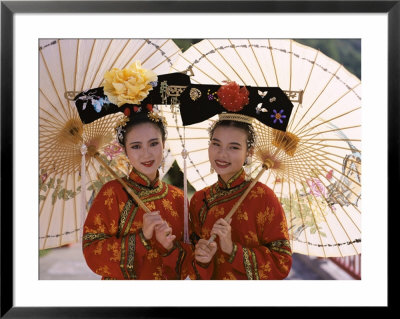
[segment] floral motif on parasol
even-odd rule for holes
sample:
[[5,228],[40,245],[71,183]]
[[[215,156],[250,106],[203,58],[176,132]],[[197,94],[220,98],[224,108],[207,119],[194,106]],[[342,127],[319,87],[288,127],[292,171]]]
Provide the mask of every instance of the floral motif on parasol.
[[[88,209],[97,192],[105,182],[115,178],[105,166],[110,168],[119,176],[125,176],[130,172],[129,162],[116,141],[115,127],[119,125],[124,118],[124,113],[111,114],[89,124],[82,123],[74,103],[74,97],[80,92],[102,84],[104,73],[113,68],[125,68],[140,60],[142,66],[156,74],[168,73],[180,50],[170,39],[42,39],[39,44],[40,101],[39,112],[39,231],[40,249],[52,248],[79,241],[80,228],[85,216],[81,216],[81,205]],[[95,112],[99,112],[108,105],[108,100],[98,100],[93,96]],[[85,174],[81,175],[82,157],[82,145],[86,145],[85,166]],[[165,173],[172,164],[172,159],[168,158],[165,165]],[[105,165],[100,165],[93,157],[95,153]],[[82,177],[84,186],[85,197],[82,196]],[[86,198],[87,202],[81,204],[81,198]]]
[[[266,184],[276,193],[284,208],[288,222],[290,239],[293,252],[323,257],[355,255],[361,252],[361,81],[337,62],[316,50],[288,39],[233,39],[206,40],[194,45],[182,54],[173,67],[178,70],[190,70],[193,74],[191,81],[195,84],[223,85],[226,81],[235,82],[242,86],[280,87],[294,105],[286,131],[280,131],[254,121],[253,125],[258,137],[252,167],[253,177],[260,173],[267,158],[273,162],[272,167],[261,174],[260,181]],[[217,118],[213,115],[194,124],[184,125],[177,116],[171,115],[169,122],[174,118],[177,124],[169,132],[171,150],[174,156],[180,154],[183,144],[187,152],[187,179],[196,190],[212,184],[216,181],[216,175],[211,173],[207,153],[209,136],[208,129]],[[274,125],[278,125],[287,118],[285,112],[268,93],[260,90],[259,94],[269,101],[253,107],[259,116],[268,116]],[[178,165],[183,168],[183,159],[177,156]]]

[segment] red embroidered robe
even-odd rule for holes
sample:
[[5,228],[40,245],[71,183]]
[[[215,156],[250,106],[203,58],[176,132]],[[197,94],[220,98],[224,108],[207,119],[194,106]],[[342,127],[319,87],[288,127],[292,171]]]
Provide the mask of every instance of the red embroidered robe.
[[[232,217],[231,226],[231,232],[234,249],[230,255],[223,252],[219,247],[212,261],[207,265],[201,265],[193,260],[192,265],[199,279],[284,279],[288,275],[291,268],[292,260],[286,220],[281,204],[272,190],[260,182],[257,182]],[[192,229],[191,240],[195,241],[199,238],[209,239],[214,223],[220,218],[224,218],[246,189],[250,185],[250,181],[245,181],[245,173],[242,169],[226,183],[221,179],[213,185],[195,193],[191,200],[189,209]],[[215,241],[218,243],[218,236]]]
[[183,239],[183,213],[184,201],[183,192],[178,188],[161,181],[157,178],[152,184],[147,177],[137,171],[133,170],[125,180],[151,211],[160,211],[161,217],[166,220],[171,227],[176,238],[174,247],[169,253],[156,241],[155,236],[148,242],[143,235],[142,228],[144,210],[137,205],[124,189],[121,183],[116,180],[109,182],[103,186],[93,202],[84,225],[83,242],[83,251],[87,264],[93,272],[102,276],[102,279],[178,279],[188,276],[182,268],[182,264],[186,256],[185,250],[191,252],[189,248],[183,249],[180,243]]

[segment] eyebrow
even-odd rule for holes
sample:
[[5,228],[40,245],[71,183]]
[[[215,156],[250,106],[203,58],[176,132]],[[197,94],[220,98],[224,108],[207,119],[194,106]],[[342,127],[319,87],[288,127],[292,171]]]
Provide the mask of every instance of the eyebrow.
[[[153,138],[149,140],[148,139],[148,143],[155,142],[153,141],[158,141],[161,139],[157,138]],[[142,142],[138,141],[132,141],[134,142],[130,142],[129,145],[138,144],[142,144]]]
[[243,145],[237,142],[232,142],[228,144],[233,145],[241,146]]
[[[234,145],[243,146],[239,143],[237,142],[231,142],[227,144]],[[213,141],[222,142],[220,140],[216,138],[212,138]]]

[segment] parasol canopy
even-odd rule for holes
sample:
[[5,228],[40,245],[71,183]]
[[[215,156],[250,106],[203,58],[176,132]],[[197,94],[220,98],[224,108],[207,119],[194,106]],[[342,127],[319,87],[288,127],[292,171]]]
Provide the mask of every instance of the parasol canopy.
[[[93,150],[99,153],[99,157],[119,176],[126,176],[131,170],[129,162],[116,140],[115,128],[125,116],[121,113],[111,114],[88,124],[83,124],[75,107],[74,98],[78,93],[91,88],[101,86],[105,72],[114,67],[123,69],[135,61],[140,61],[145,68],[153,71],[157,74],[164,74],[169,72],[180,50],[172,40],[164,39],[40,39],[39,44],[40,102],[39,109],[39,232],[40,249],[52,248],[80,241],[80,229],[92,200],[105,182],[115,178],[90,155]],[[164,172],[160,171],[160,178],[171,167],[173,160],[169,154],[166,158]],[[88,148],[82,164],[82,144]],[[85,174],[81,174],[83,165]],[[85,202],[81,203],[83,197]]]
[[[355,255],[361,252],[361,81],[337,62],[317,50],[288,39],[206,39],[194,45],[182,54],[173,67],[177,70],[187,70],[193,73],[190,81],[194,84],[222,85],[233,80],[241,86],[278,87],[284,91],[294,105],[290,119],[285,132],[263,125],[256,121],[252,122],[258,137],[251,169],[253,178],[259,173],[266,156],[274,162],[273,167],[262,174],[260,181],[266,184],[276,193],[282,204],[287,218],[291,244],[293,252],[324,257]],[[216,182],[217,176],[211,173],[208,158],[208,129],[217,116],[184,127],[180,116],[165,109],[168,123],[176,123],[169,129],[169,141],[172,153],[176,157],[178,165],[183,169],[185,160],[179,155],[184,147],[187,152],[187,179],[195,189],[199,190]],[[268,116],[275,116],[274,120],[280,121],[281,108],[261,105],[255,105],[255,110]]]

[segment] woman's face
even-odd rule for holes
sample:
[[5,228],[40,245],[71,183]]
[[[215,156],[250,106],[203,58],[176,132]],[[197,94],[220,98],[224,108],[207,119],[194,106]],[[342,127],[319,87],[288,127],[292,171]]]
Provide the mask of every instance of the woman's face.
[[209,156],[210,164],[221,178],[226,182],[239,171],[242,167],[248,154],[247,149],[247,133],[242,129],[234,127],[219,126],[215,129],[209,145]]
[[160,129],[155,125],[151,123],[143,123],[136,125],[129,130],[125,137],[125,151],[130,162],[136,170],[144,174],[152,181],[155,179],[158,169],[161,164],[163,157],[163,152],[164,144],[162,140],[162,135]]

